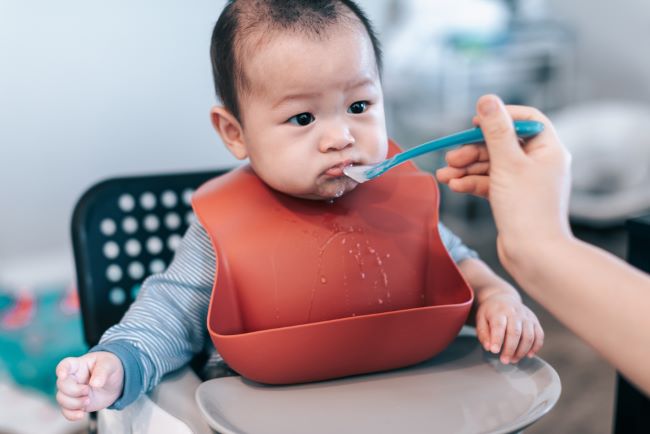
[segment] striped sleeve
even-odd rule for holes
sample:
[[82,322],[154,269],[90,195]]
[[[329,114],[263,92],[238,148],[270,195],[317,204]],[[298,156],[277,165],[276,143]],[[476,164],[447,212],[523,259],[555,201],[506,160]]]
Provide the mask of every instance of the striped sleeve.
[[463,243],[463,241],[441,222],[438,225],[439,234],[443,244],[448,251],[453,261],[457,264],[469,258],[479,258],[477,252],[471,249]]
[[196,353],[200,352],[209,341],[206,325],[206,319],[215,271],[215,256],[207,233],[199,223],[195,222],[190,226],[176,252],[173,260],[165,272],[151,276],[145,280],[137,297],[120,322],[107,330],[96,347],[90,351],[111,351],[119,357],[124,367],[125,381],[122,396],[110,407],[116,409],[123,408],[136,399],[143,393],[151,390],[158,384],[162,376],[187,364]]

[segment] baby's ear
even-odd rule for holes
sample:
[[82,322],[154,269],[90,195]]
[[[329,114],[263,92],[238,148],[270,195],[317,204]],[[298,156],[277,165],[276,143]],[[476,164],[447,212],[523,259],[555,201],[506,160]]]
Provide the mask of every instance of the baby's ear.
[[224,107],[216,106],[211,109],[210,117],[214,128],[221,138],[228,149],[236,158],[241,160],[247,158],[248,154],[246,148],[243,134],[243,130],[239,121],[227,110]]

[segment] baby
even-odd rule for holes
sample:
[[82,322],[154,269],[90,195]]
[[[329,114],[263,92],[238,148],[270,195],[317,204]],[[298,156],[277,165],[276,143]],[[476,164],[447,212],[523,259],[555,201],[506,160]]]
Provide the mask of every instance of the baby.
[[[345,195],[360,193],[375,180],[361,186],[343,174],[343,168],[352,164],[372,164],[385,159],[388,149],[380,76],[381,54],[377,39],[367,18],[355,3],[349,0],[235,0],[228,3],[214,29],[211,52],[216,89],[223,106],[213,108],[211,114],[214,128],[235,158],[250,160],[249,172],[276,192],[311,203],[336,200]],[[207,334],[206,319],[215,273],[216,256],[206,229],[198,221],[188,229],[172,263],[167,270],[146,280],[137,298],[121,321],[106,332],[97,346],[81,357],[62,359],[57,368],[58,403],[69,420],[81,419],[86,412],[107,408],[121,409],[155,387],[163,375],[187,364],[193,356],[205,349],[212,355],[206,364],[214,365],[220,360]],[[440,239],[475,294],[473,314],[479,341],[486,350],[499,355],[502,363],[516,363],[525,356],[531,357],[542,347],[544,334],[536,317],[523,303],[516,290],[492,271],[446,227],[439,225]]]

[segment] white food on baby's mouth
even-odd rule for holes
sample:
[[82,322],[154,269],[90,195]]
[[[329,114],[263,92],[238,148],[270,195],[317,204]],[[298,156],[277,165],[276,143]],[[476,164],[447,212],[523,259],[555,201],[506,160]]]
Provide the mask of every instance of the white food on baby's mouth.
[[359,165],[357,166],[348,166],[343,169],[345,175],[359,183],[364,183],[370,179],[366,177],[365,172],[374,166],[368,165]]

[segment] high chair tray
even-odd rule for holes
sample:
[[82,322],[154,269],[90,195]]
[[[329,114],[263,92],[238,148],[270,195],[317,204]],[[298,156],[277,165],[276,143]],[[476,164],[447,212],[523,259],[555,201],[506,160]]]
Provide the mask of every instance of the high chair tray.
[[388,433],[404,432],[413,433],[503,433],[516,432],[533,423],[552,408],[560,397],[561,387],[559,376],[549,364],[537,357],[522,360],[516,365],[502,365],[496,356],[484,351],[473,334],[473,329],[465,327],[449,347],[437,356],[416,366],[380,373],[355,376],[331,381],[289,386],[266,386],[238,377],[219,378],[205,382],[197,389],[196,398],[202,412],[211,427],[221,433],[243,433],[266,434],[357,432]]

